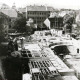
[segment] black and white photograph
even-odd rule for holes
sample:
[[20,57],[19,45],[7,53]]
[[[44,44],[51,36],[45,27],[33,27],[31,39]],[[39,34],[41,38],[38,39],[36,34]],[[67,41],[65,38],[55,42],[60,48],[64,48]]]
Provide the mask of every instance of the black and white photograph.
[[80,80],[80,0],[0,0],[0,80]]

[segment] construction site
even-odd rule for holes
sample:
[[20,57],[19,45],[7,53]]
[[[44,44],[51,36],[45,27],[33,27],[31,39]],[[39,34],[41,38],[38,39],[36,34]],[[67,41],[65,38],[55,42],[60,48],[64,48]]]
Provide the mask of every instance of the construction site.
[[[18,50],[16,50],[12,52],[8,55],[8,57],[2,61],[3,63],[3,67],[4,69],[3,74],[5,79],[10,80],[72,80],[80,80],[80,73],[79,69],[80,67],[79,63],[80,61],[79,46],[74,46],[76,45],[80,44],[74,39],[68,35],[58,34],[50,34],[46,36],[45,33],[47,33],[47,31],[36,31],[35,34],[31,35],[31,39],[28,41],[26,41],[26,37],[20,37],[17,38]],[[49,31],[48,32],[49,34]]]

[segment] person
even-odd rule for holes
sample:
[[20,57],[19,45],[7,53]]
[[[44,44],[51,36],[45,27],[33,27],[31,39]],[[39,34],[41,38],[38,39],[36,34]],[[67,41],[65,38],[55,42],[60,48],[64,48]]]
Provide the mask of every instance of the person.
[[21,48],[23,48],[23,38],[19,40],[21,40]]
[[79,53],[79,48],[77,48],[77,53]]
[[17,40],[15,40],[14,45],[15,51],[18,51],[18,47]]
[[12,39],[11,38],[8,44],[8,52],[9,54],[14,51],[14,44]]

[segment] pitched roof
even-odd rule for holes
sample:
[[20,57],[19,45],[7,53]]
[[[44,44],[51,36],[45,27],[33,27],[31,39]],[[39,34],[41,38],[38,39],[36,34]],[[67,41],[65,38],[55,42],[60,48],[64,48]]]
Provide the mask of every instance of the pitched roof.
[[47,10],[49,11],[53,11],[56,10],[52,7],[47,7]]
[[9,9],[10,8],[7,4],[1,3],[0,4],[0,9]]
[[8,16],[12,18],[16,18],[17,17],[17,13],[15,9],[0,9],[0,13],[1,12]]
[[4,14],[5,13],[0,12],[0,19],[2,17],[7,19],[8,18],[10,17]]
[[58,13],[54,12],[52,12],[49,17],[50,18],[52,18],[57,17],[57,18],[61,17]]
[[20,8],[17,10],[21,13],[26,12],[26,8]]
[[31,6],[27,6],[27,11],[52,11],[54,9],[52,7],[46,6],[39,6],[33,5],[35,6],[29,5]]

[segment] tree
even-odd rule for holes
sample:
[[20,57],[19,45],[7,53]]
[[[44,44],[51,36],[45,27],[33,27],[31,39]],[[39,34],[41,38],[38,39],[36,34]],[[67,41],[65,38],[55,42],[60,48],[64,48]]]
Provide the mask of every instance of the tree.
[[[34,33],[34,23],[32,23],[24,17],[22,16],[18,18],[17,18],[14,24],[14,27],[12,27],[18,31],[16,32],[25,33],[27,34],[25,35],[30,35]],[[28,22],[28,23],[27,24],[27,22]],[[31,25],[28,25],[29,24]]]
[[7,41],[7,39],[5,39],[5,25],[8,25],[8,17],[2,14],[0,14],[0,56],[3,55],[5,55],[7,52],[7,46],[6,46],[1,43]]
[[74,17],[68,14],[67,13],[64,17],[64,25],[66,25],[67,23],[66,29],[69,29],[70,34],[72,31],[72,25],[75,21]]
[[4,24],[5,20],[5,19],[1,17],[0,20],[0,43],[4,41],[5,41],[5,37],[4,26],[5,22]]
[[34,34],[34,31],[36,31],[36,24],[35,26],[34,22],[32,18],[29,18],[26,22],[26,33],[29,35]]
[[13,28],[17,30],[17,31],[22,33],[25,32],[26,32],[26,18],[24,17],[20,17],[19,19],[18,17],[14,23],[14,27]]

